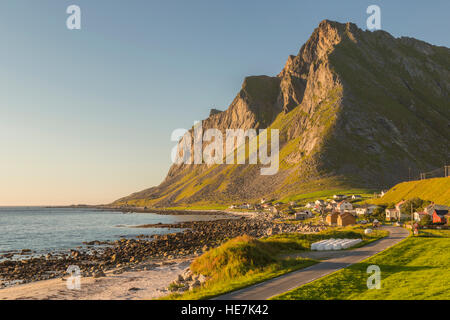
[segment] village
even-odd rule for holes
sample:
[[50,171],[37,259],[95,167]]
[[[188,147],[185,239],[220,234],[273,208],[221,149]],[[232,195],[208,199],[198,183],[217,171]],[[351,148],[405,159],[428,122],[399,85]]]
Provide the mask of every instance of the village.
[[[289,220],[311,222],[311,221],[320,222],[330,226],[346,227],[350,225],[371,223],[375,226],[379,226],[383,223],[393,223],[396,225],[404,225],[409,228],[416,223],[424,227],[448,227],[450,224],[450,207],[425,201],[420,199],[403,200],[397,203],[378,205],[367,203],[361,195],[356,194],[350,195],[336,194],[330,199],[318,199],[314,201],[303,203],[296,201],[290,201],[286,203],[274,200],[261,199],[259,203],[251,204],[252,203],[235,204],[231,205],[228,209],[262,212],[267,212],[284,219]],[[375,196],[382,198],[386,191],[383,191]]]

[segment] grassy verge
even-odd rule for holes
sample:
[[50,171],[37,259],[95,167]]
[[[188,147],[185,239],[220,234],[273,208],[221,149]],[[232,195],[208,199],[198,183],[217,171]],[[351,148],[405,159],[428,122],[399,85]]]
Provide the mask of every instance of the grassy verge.
[[[410,237],[393,247],[373,257],[310,283],[274,298],[282,300],[327,300],[331,299],[352,300],[366,300],[399,299],[403,300],[418,299],[450,299],[450,249],[450,231],[425,230],[417,237]],[[381,270],[381,289],[375,289],[369,290],[366,283],[368,278],[367,269],[371,265],[378,265]]]
[[187,300],[206,299],[249,286],[317,263],[315,260],[304,258],[284,258],[284,254],[310,250],[311,243],[324,239],[335,238],[363,238],[362,245],[376,240],[387,235],[386,231],[377,231],[369,235],[364,235],[364,228],[359,226],[343,228],[336,228],[313,234],[303,234],[297,233],[276,235],[259,240],[246,236],[238,237],[230,240],[219,247],[211,250],[194,260],[190,268],[194,273],[206,275],[209,280],[201,287],[185,293],[174,293],[161,299],[174,299]]

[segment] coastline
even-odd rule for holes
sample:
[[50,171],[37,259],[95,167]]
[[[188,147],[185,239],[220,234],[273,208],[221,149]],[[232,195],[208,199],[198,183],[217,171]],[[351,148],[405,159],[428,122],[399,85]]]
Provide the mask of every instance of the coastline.
[[120,271],[117,269],[105,272],[105,276],[100,278],[88,277],[82,277],[80,280],[80,289],[67,289],[67,278],[61,278],[48,280],[44,280],[10,287],[4,289],[0,289],[0,300],[131,300],[154,299],[168,294],[167,288],[169,284],[175,280],[179,274],[184,272],[189,266],[194,257],[188,257],[181,259],[176,259],[164,261],[155,261],[137,266],[127,271]]
[[[78,250],[71,250],[70,254],[65,256],[49,256],[15,261],[8,260],[0,262],[0,299],[137,299],[158,297],[168,293],[163,291],[190,263],[194,258],[232,238],[245,234],[257,238],[288,232],[317,232],[323,230],[324,226],[318,225],[293,224],[280,221],[280,217],[265,213],[237,212],[217,220],[180,222],[172,224],[155,224],[135,226],[141,228],[156,228],[160,227],[177,229],[182,231],[161,235],[156,234],[134,239],[125,238],[107,243],[107,247],[102,251],[93,249],[91,253]],[[67,292],[61,279],[68,276],[66,272],[69,266],[79,266],[86,288],[80,292]],[[123,291],[131,282],[136,290],[127,293]],[[103,290],[110,293],[101,296],[96,293]]]

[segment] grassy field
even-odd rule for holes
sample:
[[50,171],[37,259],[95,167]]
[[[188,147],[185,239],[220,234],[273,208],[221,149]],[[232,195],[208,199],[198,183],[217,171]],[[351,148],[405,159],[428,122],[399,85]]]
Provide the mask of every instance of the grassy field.
[[397,203],[403,199],[407,200],[416,197],[426,200],[432,201],[438,204],[446,205],[450,206],[450,177],[445,178],[437,178],[415,181],[400,183],[392,188],[381,198],[371,201],[376,204],[389,203]]
[[[425,230],[417,237],[410,237],[399,244],[373,257],[303,286],[299,288],[274,298],[284,300],[321,300],[325,299],[358,300],[383,300],[398,299],[402,300],[419,299],[450,299],[450,231]],[[368,290],[366,282],[369,275],[366,271],[369,265],[378,265],[381,270],[381,289]]]
[[207,276],[208,280],[203,287],[184,293],[174,293],[162,299],[178,299],[185,300],[206,299],[255,284],[281,275],[292,271],[307,267],[317,262],[311,259],[282,257],[286,254],[310,250],[311,243],[328,238],[362,238],[364,244],[374,241],[388,234],[384,231],[377,231],[369,235],[364,235],[364,227],[335,228],[314,234],[303,234],[297,233],[276,235],[259,240],[246,236],[240,237],[230,240],[221,246],[211,250],[194,260],[190,267],[193,272]]
[[368,199],[373,197],[373,193],[372,190],[364,189],[333,189],[331,190],[325,190],[308,193],[300,194],[286,197],[281,199],[281,203],[282,202],[286,203],[290,201],[296,201],[300,202],[304,204],[308,202],[318,200],[316,199],[321,199],[325,200],[326,199],[331,198],[336,194],[349,195],[347,196],[358,194],[356,195],[361,195],[363,199]]

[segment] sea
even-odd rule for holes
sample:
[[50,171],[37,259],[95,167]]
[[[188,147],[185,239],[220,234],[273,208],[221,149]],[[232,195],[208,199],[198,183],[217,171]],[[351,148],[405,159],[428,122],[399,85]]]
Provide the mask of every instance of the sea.
[[125,213],[114,211],[106,211],[88,208],[57,208],[35,207],[0,207],[0,261],[1,255],[22,251],[23,249],[32,251],[34,256],[53,252],[63,252],[83,246],[83,242],[100,241],[112,241],[124,238],[135,238],[142,235],[165,234],[180,231],[182,229],[156,228],[135,228],[140,225],[161,223],[166,224],[189,221],[203,221],[217,219],[221,216],[209,215],[165,215],[150,213]]

